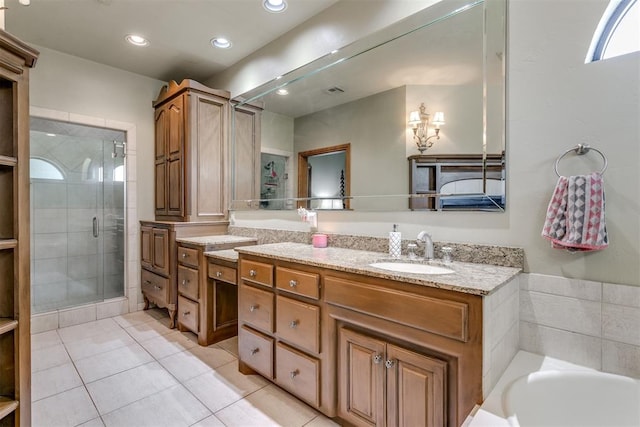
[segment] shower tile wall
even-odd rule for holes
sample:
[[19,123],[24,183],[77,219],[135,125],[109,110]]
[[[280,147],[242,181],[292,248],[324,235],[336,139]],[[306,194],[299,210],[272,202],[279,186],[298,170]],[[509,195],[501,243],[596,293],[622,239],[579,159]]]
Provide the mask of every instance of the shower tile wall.
[[[64,176],[64,180],[32,179],[31,189],[32,265],[32,304],[34,313],[37,313],[123,295],[123,272],[124,251],[122,233],[117,239],[117,232],[123,233],[124,182],[112,182],[112,172],[105,168],[104,183],[99,181],[98,164],[88,159],[103,159],[102,147],[96,144],[79,144],[76,139],[63,140],[52,145],[43,134],[34,133],[31,143],[31,156],[44,159],[58,167]],[[104,199],[104,220],[102,236],[99,240],[93,237],[93,217],[98,217],[102,221],[103,211],[98,209],[103,202],[97,198]],[[104,282],[97,274],[105,267]],[[100,188],[104,184],[104,198]],[[102,252],[107,259],[104,266]]]

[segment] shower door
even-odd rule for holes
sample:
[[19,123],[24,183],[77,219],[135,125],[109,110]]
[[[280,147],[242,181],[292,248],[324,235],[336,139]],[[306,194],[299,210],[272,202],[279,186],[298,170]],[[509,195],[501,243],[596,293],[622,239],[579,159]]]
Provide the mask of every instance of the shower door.
[[32,252],[32,309],[36,313],[95,302],[124,295],[124,205],[125,195],[123,134],[118,143],[106,138],[109,130],[32,118],[31,142]]

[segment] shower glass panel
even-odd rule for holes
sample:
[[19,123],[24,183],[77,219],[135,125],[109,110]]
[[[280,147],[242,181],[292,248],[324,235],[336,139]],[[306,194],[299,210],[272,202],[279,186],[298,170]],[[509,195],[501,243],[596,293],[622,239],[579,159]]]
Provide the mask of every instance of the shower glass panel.
[[261,207],[265,209],[285,209],[285,201],[283,200],[286,196],[286,182],[288,178],[286,172],[286,167],[287,157],[279,155],[267,153],[261,153],[261,188],[260,193]]
[[32,309],[35,314],[103,300],[124,295],[125,181],[125,132],[35,118],[31,118],[31,243]]

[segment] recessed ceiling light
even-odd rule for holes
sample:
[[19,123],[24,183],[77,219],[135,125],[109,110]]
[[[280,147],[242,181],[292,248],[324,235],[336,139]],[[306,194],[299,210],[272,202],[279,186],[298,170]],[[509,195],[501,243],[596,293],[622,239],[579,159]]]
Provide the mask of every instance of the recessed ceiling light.
[[211,40],[211,44],[215,47],[225,49],[230,48],[232,44],[229,40],[223,37],[216,37]]
[[287,4],[285,0],[264,0],[263,5],[263,6],[266,10],[270,12],[277,13],[284,11],[287,7]]
[[132,34],[128,34],[125,38],[128,42],[136,46],[145,46],[149,45],[149,41],[145,38],[141,36]]
[[53,133],[46,133],[46,136],[53,137],[54,137],[57,135]]
[[289,93],[289,91],[287,89],[281,88],[276,91],[277,94],[282,96],[290,94]]

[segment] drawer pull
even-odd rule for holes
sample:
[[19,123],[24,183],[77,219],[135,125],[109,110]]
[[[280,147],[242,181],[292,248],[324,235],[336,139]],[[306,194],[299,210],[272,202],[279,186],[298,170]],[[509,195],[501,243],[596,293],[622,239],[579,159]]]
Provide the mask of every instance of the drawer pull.
[[190,311],[184,311],[183,314],[184,318],[185,317],[191,314]]
[[297,281],[292,279],[291,281],[290,279],[289,285],[291,288],[295,288],[298,284],[298,282]]
[[186,286],[189,282],[189,280],[185,279],[182,280],[182,285]]
[[182,256],[183,259],[188,257],[188,255],[185,251],[184,253],[183,251]]
[[256,277],[257,275],[257,271],[252,269],[249,271],[249,275],[252,277]]
[[254,348],[250,350],[251,355],[254,355],[258,353],[259,352],[259,348]]
[[216,273],[216,277],[222,277],[223,273],[221,271],[217,271]]
[[157,285],[155,285],[152,287],[156,290],[162,290],[162,287]]
[[382,355],[378,354],[377,354],[373,356],[373,363],[375,364],[379,364],[382,360]]
[[290,377],[292,380],[296,378],[295,377],[299,375],[299,370],[296,369],[296,370],[290,372]]
[[388,369],[390,369],[394,367],[395,365],[395,360],[391,359],[389,359],[385,361],[385,367]]
[[299,322],[298,320],[294,320],[289,323],[290,328],[294,329],[298,326]]
[[259,309],[259,305],[255,304],[257,305],[252,305],[249,307],[249,311],[252,312],[256,311],[255,310]]

